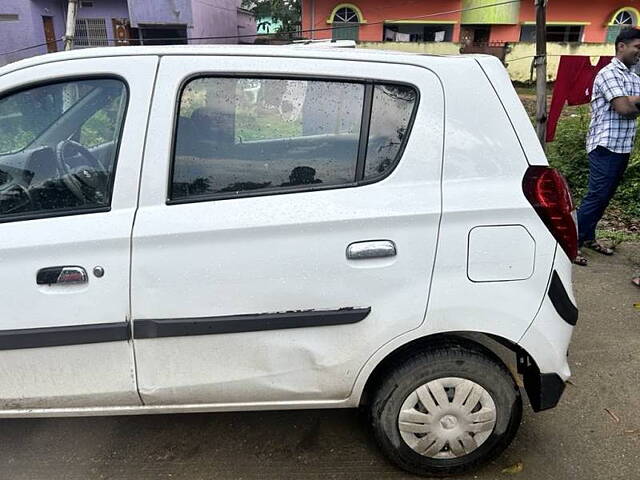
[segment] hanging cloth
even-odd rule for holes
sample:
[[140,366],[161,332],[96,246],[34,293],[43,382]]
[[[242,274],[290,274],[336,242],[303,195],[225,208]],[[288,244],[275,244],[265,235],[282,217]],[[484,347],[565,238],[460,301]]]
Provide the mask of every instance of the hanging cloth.
[[558,121],[565,103],[569,105],[582,105],[590,102],[595,78],[600,70],[610,63],[613,57],[609,56],[602,56],[596,66],[591,65],[590,56],[561,56],[557,76],[553,91],[551,106],[548,119],[546,142],[554,141]]

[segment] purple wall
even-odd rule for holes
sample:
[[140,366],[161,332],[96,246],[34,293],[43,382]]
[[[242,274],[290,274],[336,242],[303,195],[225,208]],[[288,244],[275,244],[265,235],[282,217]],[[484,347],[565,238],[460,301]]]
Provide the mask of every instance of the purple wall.
[[[237,36],[237,25],[236,0],[192,0],[194,26],[189,31],[189,38],[216,37],[232,37]],[[225,39],[193,41],[189,43],[236,43],[235,38],[227,38]]]
[[[0,14],[19,14],[19,22],[0,22],[0,65],[47,52],[46,46],[38,47],[21,52],[8,54],[3,53],[46,42],[42,16],[50,16],[53,20],[55,37],[60,38],[64,36],[66,26],[67,0],[0,0]],[[93,0],[93,7],[79,7],[77,18],[104,18],[107,28],[108,38],[113,39],[115,35],[113,31],[112,18],[129,18],[129,12],[126,0]],[[63,50],[64,46],[62,41],[57,41],[57,50]]]
[[[10,0],[0,0],[0,13],[4,14],[19,15],[18,21],[0,21],[0,65],[38,54],[43,53],[41,48],[36,48],[17,53],[7,53],[42,42],[40,39],[44,37],[43,32],[39,31],[34,35],[34,25],[32,7],[30,2]],[[44,29],[40,23],[40,30]]]
[[[187,25],[187,33],[190,38],[213,37],[229,37],[216,40],[193,41],[189,43],[253,43],[253,38],[236,39],[237,35],[254,35],[256,30],[255,21],[251,15],[245,12],[237,12],[243,0],[93,0],[93,7],[79,7],[78,18],[105,18],[109,40],[115,37],[112,22],[112,18],[130,18],[132,28],[140,25],[177,24]],[[60,38],[64,36],[67,5],[67,0],[0,0],[0,14],[18,14],[19,21],[0,21],[0,66],[30,56],[46,53],[46,46],[31,48],[22,52],[6,54],[15,50],[45,43],[45,37],[42,16],[53,17],[55,37]],[[57,43],[58,50],[63,50],[63,41]]]
[[[32,43],[44,43],[45,39],[43,21],[42,17],[47,16],[52,17],[54,26],[55,37],[58,39],[63,37],[65,33],[66,6],[66,2],[61,0],[34,0],[26,3],[31,3],[33,28]],[[37,51],[32,51],[30,55],[44,53],[48,52],[46,47],[42,47]],[[56,45],[59,51],[64,49],[63,41],[58,41]]]
[[140,24],[184,24],[191,26],[193,22],[191,4],[191,0],[128,0],[131,25],[136,28]]
[[255,20],[250,14],[238,12],[242,0],[192,0],[193,18],[194,23],[193,28],[189,30],[189,38],[226,37],[208,40],[194,40],[189,43],[239,43],[243,41],[247,43],[253,43],[253,38],[237,39],[237,35],[256,34]]
[[238,43],[242,43],[253,44],[255,40],[255,36],[257,31],[257,26],[255,18],[253,14],[244,10],[240,10],[238,13],[238,35],[244,36],[245,35],[253,35],[249,37],[238,38]]

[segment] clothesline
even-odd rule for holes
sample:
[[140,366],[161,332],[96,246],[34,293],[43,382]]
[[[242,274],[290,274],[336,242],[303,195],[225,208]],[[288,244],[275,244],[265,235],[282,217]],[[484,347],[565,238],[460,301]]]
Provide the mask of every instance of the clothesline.
[[565,105],[582,105],[590,102],[595,79],[600,70],[611,63],[613,56],[600,56],[598,63],[593,66],[590,56],[567,55],[561,57],[556,78],[548,119],[546,141],[550,142],[554,140],[557,125],[562,111]]
[[508,59],[510,60],[505,59],[505,62],[509,63],[525,59],[535,58],[540,56],[541,57],[582,57],[586,56],[591,57],[600,57],[603,55],[573,55],[553,54],[548,54],[544,55],[532,55],[521,57],[514,59]]

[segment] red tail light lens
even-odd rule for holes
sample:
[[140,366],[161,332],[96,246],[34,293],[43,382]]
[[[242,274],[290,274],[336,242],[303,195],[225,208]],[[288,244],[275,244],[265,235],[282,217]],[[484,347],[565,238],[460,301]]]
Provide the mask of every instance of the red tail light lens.
[[577,228],[573,214],[574,208],[569,188],[565,179],[556,169],[540,166],[531,166],[527,171],[523,180],[523,191],[526,197],[562,248],[572,261],[576,258],[578,250],[578,241]]

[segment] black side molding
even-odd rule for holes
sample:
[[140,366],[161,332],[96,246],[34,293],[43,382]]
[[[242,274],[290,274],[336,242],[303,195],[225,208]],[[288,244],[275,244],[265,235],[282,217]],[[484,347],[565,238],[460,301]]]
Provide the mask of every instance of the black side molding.
[[318,310],[257,314],[195,318],[171,319],[148,319],[134,320],[134,338],[139,339],[199,335],[223,334],[297,328],[302,328],[351,324],[359,322],[369,315],[371,308],[345,308],[337,310]]
[[578,320],[578,310],[569,297],[559,276],[555,270],[554,270],[548,294],[551,301],[559,315],[570,325],[575,326]]
[[127,322],[119,323],[90,324],[70,326],[7,330],[0,330],[0,350],[4,350],[49,347],[122,341],[130,340],[130,328]]

